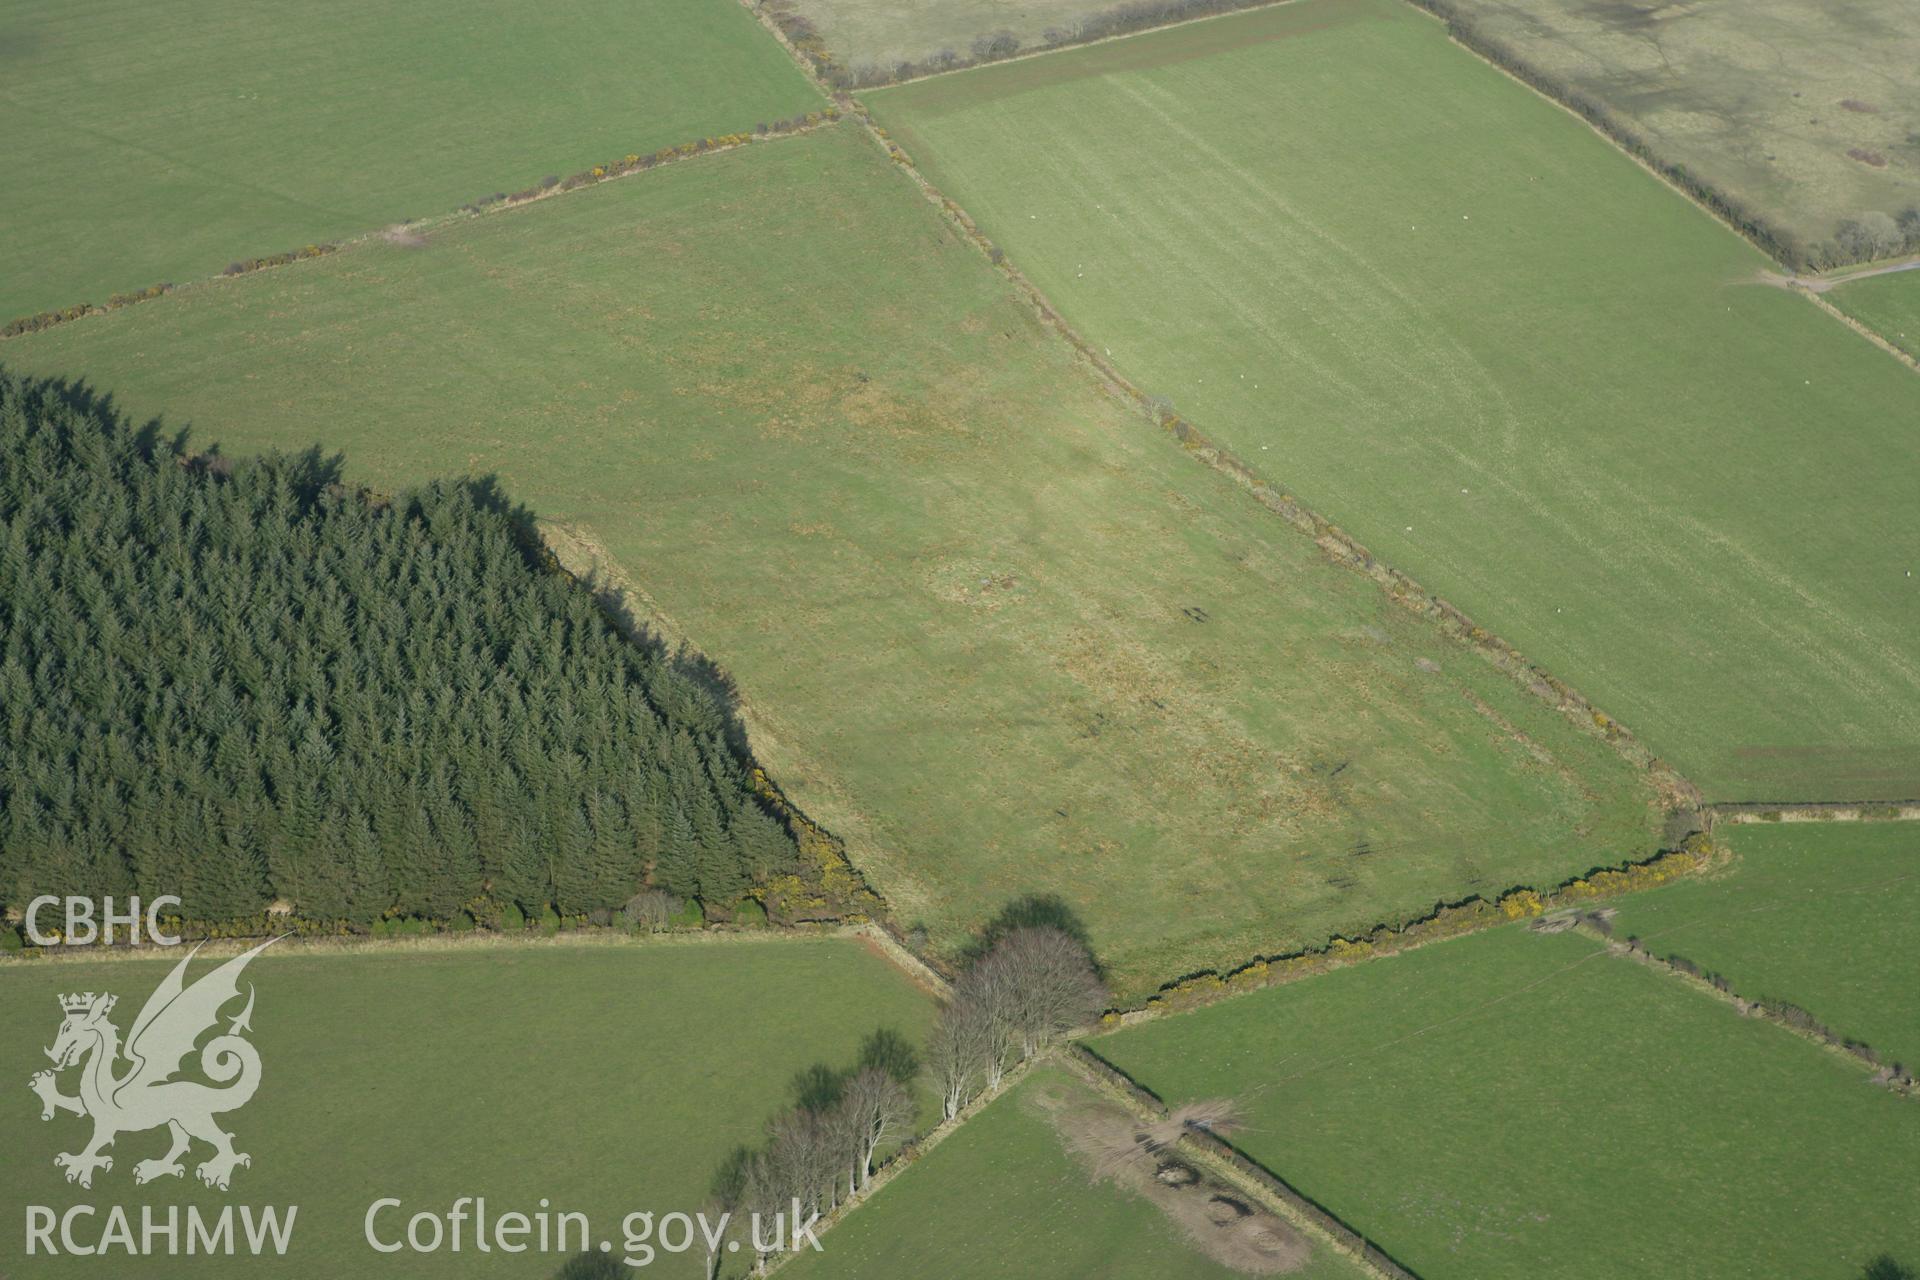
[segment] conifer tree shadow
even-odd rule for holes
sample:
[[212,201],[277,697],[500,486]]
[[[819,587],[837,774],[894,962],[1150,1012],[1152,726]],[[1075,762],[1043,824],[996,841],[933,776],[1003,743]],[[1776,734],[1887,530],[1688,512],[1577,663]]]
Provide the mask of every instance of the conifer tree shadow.
[[538,533],[533,512],[522,503],[517,502],[508,494],[497,473],[490,472],[484,475],[463,477],[457,484],[479,509],[504,518],[527,545],[544,549],[544,544]]
[[738,687],[732,676],[708,655],[683,647],[673,652],[670,659],[676,672],[700,687],[710,696],[722,715],[726,743],[738,754],[750,758],[752,754],[746,729],[739,710],[741,703]]
[[[57,404],[70,410],[78,422],[98,425],[101,432],[126,434],[140,457],[150,461],[159,456],[187,456],[189,429],[181,428],[171,440],[165,439],[162,419],[155,417],[136,427],[116,402],[113,393],[99,390],[86,379],[61,376],[18,379],[15,390],[25,404]],[[0,378],[8,371],[0,365]]]
[[[277,465],[282,466],[302,507],[309,510],[318,505],[324,495],[342,495],[345,490],[345,455],[338,452],[327,454],[317,443],[297,453],[278,453],[271,456]],[[217,444],[209,456],[219,457]]]
[[[662,663],[707,695],[719,715],[723,741],[737,756],[749,760],[754,758],[741,710],[741,697],[735,678],[708,655],[667,641],[646,618],[635,615],[625,592],[595,570],[579,581],[620,632],[652,661]],[[507,497],[496,476],[491,474],[464,482],[477,505],[508,520],[517,543],[528,564],[544,573],[557,567],[533,511]]]
[[[85,377],[54,376],[21,380],[17,390],[24,401],[59,405],[71,411],[73,421],[92,425],[106,436],[124,438],[143,460],[173,459],[192,470],[225,478],[243,461],[225,453],[218,441],[196,450],[191,423],[171,429],[158,415],[136,425],[111,392],[100,390]],[[325,495],[344,491],[345,454],[329,453],[316,443],[297,451],[271,450],[262,457],[284,474],[303,510],[311,510]]]

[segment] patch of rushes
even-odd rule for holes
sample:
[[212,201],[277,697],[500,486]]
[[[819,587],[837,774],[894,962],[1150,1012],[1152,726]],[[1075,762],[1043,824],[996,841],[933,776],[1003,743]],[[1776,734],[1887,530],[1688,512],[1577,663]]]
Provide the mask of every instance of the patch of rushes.
[[1813,38],[1801,38],[1790,66],[1771,57],[1783,37],[1808,35],[1793,4],[1762,1],[1745,6],[1736,20],[1725,13],[1670,15],[1625,4],[1580,5],[1576,0],[1544,0],[1523,17],[1497,0],[1410,0],[1442,20],[1455,41],[1570,110],[1773,258],[1797,270],[1827,270],[1920,249],[1920,186],[1910,175],[1917,148],[1911,126],[1920,122],[1903,97],[1881,92],[1920,49],[1920,42],[1901,27],[1889,0],[1868,0],[1839,14]]

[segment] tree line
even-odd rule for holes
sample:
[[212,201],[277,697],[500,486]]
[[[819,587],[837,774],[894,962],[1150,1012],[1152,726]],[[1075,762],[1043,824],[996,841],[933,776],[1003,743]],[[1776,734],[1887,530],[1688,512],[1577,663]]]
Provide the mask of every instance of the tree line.
[[[844,1072],[819,1064],[800,1073],[793,1082],[797,1103],[770,1122],[764,1146],[738,1148],[715,1176],[710,1208],[731,1215],[735,1239],[754,1255],[756,1271],[782,1246],[779,1231],[752,1232],[754,1215],[763,1224],[827,1214],[871,1183],[880,1154],[891,1140],[911,1134],[916,1112],[911,1086],[920,1073],[919,1057],[907,1040],[896,1032],[881,1028],[862,1044],[857,1066]],[[714,1275],[721,1255],[718,1243],[708,1254],[708,1276]]]
[[355,929],[395,915],[446,921],[501,910],[578,914],[619,906],[645,886],[724,906],[796,862],[793,835],[756,795],[750,762],[730,742],[726,710],[684,661],[628,642],[583,589],[540,563],[522,540],[520,517],[485,483],[433,483],[389,500],[341,487],[338,460],[311,453],[238,462],[134,430],[88,391],[0,374],[0,904],[16,909],[38,894],[181,896],[189,922],[245,920],[279,899],[302,920]]
[[[1097,1018],[1109,998],[1083,936],[1056,899],[1028,899],[1014,905],[986,931],[944,1005],[923,1056],[897,1033],[881,1030],[865,1040],[856,1067],[842,1072],[819,1065],[801,1073],[794,1082],[795,1104],[769,1122],[762,1146],[737,1149],[715,1178],[709,1210],[731,1215],[737,1241],[755,1257],[755,1271],[764,1269],[775,1241],[750,1239],[748,1225],[756,1213],[764,1224],[779,1215],[827,1215],[868,1186],[888,1142],[911,1134],[916,1114],[914,1084],[927,1079],[937,1093],[943,1120],[952,1120],[974,1098],[997,1091],[1013,1069]],[[720,1260],[720,1245],[708,1255],[709,1276]]]

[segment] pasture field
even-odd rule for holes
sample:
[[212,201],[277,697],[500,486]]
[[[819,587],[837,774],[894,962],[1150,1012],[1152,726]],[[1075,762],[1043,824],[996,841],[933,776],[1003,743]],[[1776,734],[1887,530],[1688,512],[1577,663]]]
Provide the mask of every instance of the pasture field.
[[[1095,1181],[1088,1166],[1064,1146],[1059,1124],[1072,1121],[1071,1112],[1099,1106],[1099,1095],[1064,1068],[1042,1066],[943,1141],[824,1237],[822,1253],[802,1256],[783,1273],[795,1280],[887,1280],[906,1275],[937,1275],[946,1280],[1049,1280],[1068,1276],[1123,1280],[1227,1280],[1248,1273],[1207,1255],[1162,1212],[1109,1180]],[[1310,1261],[1282,1273],[1294,1280],[1359,1280],[1364,1273],[1333,1250],[1315,1246]]]
[[1920,269],[1865,278],[1846,283],[1827,295],[1829,301],[1908,354],[1920,359]]
[[1756,1273],[1819,1280],[1853,1280],[1882,1252],[1912,1266],[1920,1256],[1920,1225],[1908,1207],[1920,1166],[1920,1107],[1868,1084],[1863,1067],[1766,1022],[1741,1018],[1731,1006],[1571,932],[1544,936],[1515,925],[1267,990],[1099,1038],[1092,1046],[1171,1104],[1226,1095],[1241,1099],[1246,1125],[1235,1144],[1368,1236],[1426,1280],[1684,1275],[1693,1280],[1736,1280]]
[[1061,344],[851,124],[690,162],[450,225],[416,249],[376,242],[6,342],[0,356],[21,372],[84,374],[132,414],[240,451],[323,444],[346,451],[352,480],[391,486],[451,472],[498,473],[510,494],[611,556],[651,625],[715,658],[737,682],[755,753],[807,813],[837,833],[904,925],[924,923],[944,947],[1024,893],[1059,893],[1082,915],[1121,992],[1138,994],[1177,974],[1314,942],[1468,894],[1553,881],[1652,852],[1663,822],[1644,779],[1606,747],[1344,569],[1097,390]]
[[1782,290],[1751,285],[1766,259],[1573,118],[1448,41],[1441,24],[1393,0],[1305,1],[870,93],[874,114],[1116,367],[1280,484],[1587,695],[1717,799],[1897,797],[1920,791],[1920,580],[1909,490],[1920,461],[1920,380],[1867,342]]
[[1736,5],[1647,5],[1615,0],[1439,0],[1463,25],[1602,109],[1645,142],[1665,162],[1681,166],[1806,246],[1833,239],[1838,222],[1872,212],[1892,215],[1920,205],[1920,103],[1910,91],[1912,67],[1920,63],[1920,33],[1902,0],[1847,0],[1819,6],[1816,22],[1797,0],[1754,0]]
[[450,211],[491,192],[516,190],[602,162],[817,109],[821,98],[734,0],[653,0],[644,6],[599,0],[556,6],[493,0],[388,4],[372,0],[187,0],[159,7],[134,0],[80,0],[60,5],[9,5],[0,16],[0,165],[8,175],[8,198],[0,204],[0,320],[216,273],[230,262]]
[[[0,1041],[0,1069],[13,1096],[0,1112],[0,1186],[9,1204],[195,1204],[212,1213],[224,1202],[300,1207],[286,1259],[151,1258],[139,1264],[142,1277],[363,1275],[401,1277],[549,1275],[562,1259],[474,1252],[376,1254],[363,1240],[363,1220],[374,1199],[397,1196],[408,1208],[396,1221],[425,1208],[443,1214],[459,1195],[486,1196],[495,1213],[537,1210],[540,1200],[586,1213],[595,1231],[619,1240],[620,1220],[631,1210],[698,1210],[714,1174],[733,1147],[759,1141],[765,1122],[786,1105],[789,1078],[811,1065],[851,1066],[866,1035],[888,1026],[918,1041],[932,1020],[932,1003],[876,954],[853,939],[775,939],[595,946],[525,946],[260,956],[245,972],[257,995],[251,1027],[263,1068],[258,1094],[224,1121],[253,1163],[235,1172],[231,1195],[201,1186],[192,1174],[134,1189],[133,1164],[165,1151],[165,1131],[122,1135],[90,1192],[66,1183],[52,1156],[85,1143],[85,1122],[64,1113],[45,1123],[26,1087],[61,1021],[57,993],[106,989],[120,996],[114,1019],[123,1033],[173,960],[17,963],[0,970],[0,1007],[10,1034]],[[101,1275],[102,1259],[19,1259],[26,1242],[14,1222],[0,1245],[0,1270],[32,1276]],[[698,1258],[661,1261],[644,1274],[699,1275]]]
[[1738,856],[1731,869],[1706,881],[1680,882],[1620,900],[1614,925],[1619,936],[1637,935],[1655,955],[1682,957],[1726,977],[1733,990],[1748,998],[1786,1001],[1806,1009],[1840,1035],[1852,1037],[1905,1064],[1920,1064],[1920,955],[1912,945],[1913,920],[1920,911],[1920,827],[1909,822],[1748,824],[1720,830]]

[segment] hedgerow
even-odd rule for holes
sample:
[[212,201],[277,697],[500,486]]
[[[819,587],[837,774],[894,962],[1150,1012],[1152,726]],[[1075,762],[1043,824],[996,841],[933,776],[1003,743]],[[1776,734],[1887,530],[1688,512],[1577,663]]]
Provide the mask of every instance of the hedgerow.
[[567,191],[689,157],[738,146],[754,141],[798,133],[838,119],[841,113],[839,106],[831,105],[823,109],[778,121],[758,123],[752,132],[737,132],[695,139],[644,154],[630,153],[564,177],[550,175],[534,186],[513,192],[498,192],[481,197],[461,207],[464,212],[478,212],[492,205],[519,203],[538,198],[556,190]]
[[[1649,861],[1596,871],[1544,892],[1525,887],[1515,888],[1493,900],[1477,897],[1442,906],[1425,917],[1397,925],[1383,925],[1358,938],[1335,937],[1322,946],[1278,956],[1262,957],[1225,973],[1203,971],[1167,985],[1145,1003],[1144,1012],[1153,1013],[1195,1007],[1231,994],[1285,983],[1363,960],[1506,922],[1532,918],[1593,899],[1647,889],[1696,872],[1711,864],[1713,848],[1703,836],[1692,837],[1681,849],[1664,852]],[[1114,1011],[1103,1020],[1106,1025],[1119,1025],[1124,1015]]]
[[221,274],[229,277],[327,255],[336,251],[339,246],[329,243],[306,245],[299,249],[257,257],[241,259],[230,262]]

